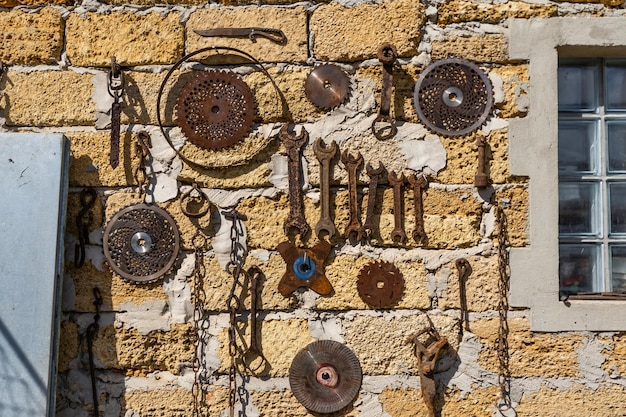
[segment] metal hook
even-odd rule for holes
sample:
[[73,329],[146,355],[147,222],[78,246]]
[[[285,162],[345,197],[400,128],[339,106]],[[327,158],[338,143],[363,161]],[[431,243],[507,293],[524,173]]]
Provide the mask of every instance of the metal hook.
[[[191,218],[198,218],[202,217],[207,214],[210,208],[210,201],[208,197],[204,191],[200,188],[196,182],[194,182],[191,188],[181,196],[180,204],[181,210],[185,215]],[[200,201],[202,205],[200,211],[194,213],[188,210],[185,202],[187,199]],[[197,196],[191,196],[194,191],[197,193]]]

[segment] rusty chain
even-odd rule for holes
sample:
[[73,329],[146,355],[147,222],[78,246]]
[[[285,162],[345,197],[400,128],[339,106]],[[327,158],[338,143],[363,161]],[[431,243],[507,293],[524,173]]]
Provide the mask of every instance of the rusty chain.
[[111,57],[111,68],[108,74],[108,82],[107,86],[109,95],[113,98],[113,101],[111,109],[111,138],[110,161],[111,167],[115,169],[119,163],[119,150],[121,122],[121,99],[124,93],[124,74],[120,66],[116,61],[115,57]]
[[231,242],[230,260],[228,266],[233,278],[232,285],[228,300],[229,320],[229,355],[230,359],[229,374],[229,405],[230,417],[234,417],[235,413],[235,407],[237,400],[237,395],[243,398],[245,395],[245,390],[238,391],[237,381],[238,367],[238,362],[237,327],[236,328],[237,316],[242,307],[241,294],[245,289],[245,282],[247,282],[247,273],[243,267],[246,251],[244,247],[238,240],[244,235],[242,221],[247,220],[246,216],[233,209],[222,213],[224,217],[232,222],[230,234]]
[[499,204],[496,207],[496,218],[499,229],[497,238],[498,242],[498,255],[499,277],[498,286],[499,300],[498,304],[499,320],[499,328],[498,337],[496,342],[499,364],[499,370],[498,381],[500,389],[501,401],[498,405],[500,412],[505,412],[512,409],[512,405],[510,393],[510,379],[511,377],[509,363],[510,358],[509,353],[508,339],[509,329],[507,318],[509,308],[508,297],[510,281],[509,254],[508,248],[510,244],[508,234],[508,225],[506,216],[503,206]]
[[147,168],[151,161],[151,156],[150,149],[152,145],[150,135],[145,131],[141,131],[137,133],[137,141],[135,144],[135,152],[139,159],[139,163],[133,173],[133,177],[139,188],[139,195],[142,199],[149,183],[149,179],[147,171]]

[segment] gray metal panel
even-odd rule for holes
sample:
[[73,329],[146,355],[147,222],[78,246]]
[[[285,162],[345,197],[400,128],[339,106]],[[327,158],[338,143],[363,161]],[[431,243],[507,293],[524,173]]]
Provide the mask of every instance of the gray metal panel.
[[49,416],[54,413],[54,399],[62,268],[63,234],[67,188],[69,144],[66,138],[59,134],[0,133],[0,385],[0,415],[4,417]]

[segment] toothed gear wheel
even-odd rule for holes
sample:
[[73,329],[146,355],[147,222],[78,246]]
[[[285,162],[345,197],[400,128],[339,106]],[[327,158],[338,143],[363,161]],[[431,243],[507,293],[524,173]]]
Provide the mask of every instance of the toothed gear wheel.
[[424,125],[434,133],[453,137],[466,135],[480,128],[486,121],[492,109],[493,101],[493,91],[491,82],[484,72],[476,65],[466,60],[454,58],[437,61],[425,69],[416,83],[414,93],[414,104],[419,118]]
[[103,237],[103,245],[105,258],[112,270],[126,280],[136,283],[148,283],[156,281],[165,275],[172,268],[180,250],[180,236],[178,228],[172,217],[164,210],[156,206],[144,204],[139,204],[124,208],[115,214],[106,226]]
[[318,413],[332,413],[340,410],[352,402],[359,393],[362,381],[362,370],[357,357],[348,347],[338,342],[330,340],[319,340],[311,343],[297,353],[289,369],[289,381],[292,392],[298,401],[308,410]]
[[336,65],[330,64],[325,64],[317,67],[308,75],[305,84],[305,93],[308,99],[317,107],[327,111],[335,108],[344,102],[348,97],[350,90],[350,80],[347,74],[341,68]]
[[178,124],[185,136],[194,144],[199,147],[210,150],[217,150],[232,146],[241,141],[248,136],[252,128],[256,111],[256,102],[253,94],[248,85],[239,77],[230,72],[222,71],[203,71],[195,75],[186,83],[177,99],[177,110]]
[[369,264],[362,268],[358,276],[357,284],[357,288],[359,295],[363,301],[372,307],[377,308],[389,308],[395,305],[401,299],[404,289],[404,281],[402,273],[396,266],[389,262],[377,261]]

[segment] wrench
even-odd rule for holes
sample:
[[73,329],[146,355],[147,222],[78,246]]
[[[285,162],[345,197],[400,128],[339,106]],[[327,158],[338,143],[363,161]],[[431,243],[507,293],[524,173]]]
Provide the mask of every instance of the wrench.
[[287,235],[292,228],[296,229],[301,236],[305,235],[310,231],[310,227],[305,219],[303,205],[303,199],[301,191],[302,170],[301,165],[301,148],[308,142],[308,133],[303,127],[301,133],[297,135],[289,133],[287,123],[280,129],[279,138],[287,150],[288,161],[289,193],[290,212],[284,223],[284,233]]
[[362,239],[360,212],[360,208],[358,204],[357,187],[357,173],[363,162],[363,158],[360,152],[358,153],[356,157],[348,153],[347,148],[341,155],[341,160],[348,172],[349,182],[349,199],[350,219],[348,224],[344,231],[344,236],[353,244],[354,244]]
[[474,185],[478,188],[486,188],[489,184],[489,180],[488,176],[486,172],[486,157],[485,153],[486,141],[484,136],[479,135],[476,142],[478,149],[478,162],[477,175],[475,176]]
[[424,229],[423,218],[423,205],[422,192],[427,186],[426,178],[423,176],[418,177],[414,174],[407,178],[412,187],[414,196],[415,225],[415,228],[412,233],[413,239],[418,243],[425,243],[427,237]]
[[370,178],[368,190],[368,200],[365,223],[363,225],[361,229],[361,234],[369,239],[372,237],[373,229],[373,220],[376,198],[376,193],[379,180],[386,170],[383,164],[379,160],[379,166],[376,170],[368,163],[366,166],[366,171]]
[[[250,370],[254,372],[258,371],[263,367],[267,365],[267,360],[264,356],[258,344],[257,335],[257,301],[258,281],[263,274],[261,270],[258,266],[251,266],[248,271],[248,274],[250,278],[250,301],[251,305],[250,316],[250,344],[243,357],[245,366]],[[260,363],[253,367],[252,364],[257,358],[261,359]]]
[[[393,83],[393,66],[397,57],[397,51],[395,46],[390,43],[383,43],[379,48],[377,52],[377,57],[383,65],[383,69],[381,95],[381,100],[379,112],[377,117],[373,122],[371,128],[375,137],[380,140],[386,140],[395,136],[397,132],[395,121],[390,115],[391,100]],[[376,128],[379,123],[389,124],[380,129]],[[388,131],[384,133],[387,129]]]
[[394,205],[394,228],[391,233],[391,237],[392,241],[399,241],[399,243],[403,243],[407,237],[402,223],[403,203],[402,186],[405,180],[404,174],[401,172],[399,178],[394,170],[388,173],[388,178],[389,184],[393,187]]
[[319,239],[322,232],[326,232],[329,238],[336,234],[336,229],[330,215],[330,164],[332,159],[335,155],[338,148],[336,142],[332,141],[329,147],[326,147],[319,137],[314,143],[313,149],[320,164],[320,178],[321,200],[321,216],[315,227],[315,233]]

